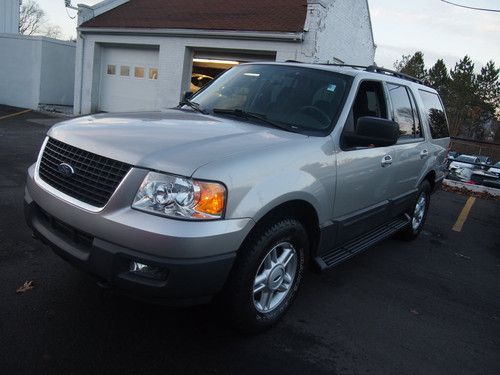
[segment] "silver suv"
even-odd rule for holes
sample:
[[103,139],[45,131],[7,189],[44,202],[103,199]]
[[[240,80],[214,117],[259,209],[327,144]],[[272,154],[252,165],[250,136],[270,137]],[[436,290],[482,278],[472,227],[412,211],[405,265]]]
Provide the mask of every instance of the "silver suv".
[[313,65],[291,63],[249,63],[233,68],[192,96],[186,95],[178,108],[155,113],[101,114],[69,120],[50,128],[36,163],[29,168],[25,198],[25,216],[36,237],[52,247],[61,257],[119,290],[143,298],[174,304],[204,303],[217,296],[231,320],[243,329],[257,331],[269,327],[284,314],[297,294],[307,266],[323,272],[395,233],[405,239],[414,239],[424,227],[431,193],[444,178],[449,137],[445,112],[437,92],[413,78],[376,67]]

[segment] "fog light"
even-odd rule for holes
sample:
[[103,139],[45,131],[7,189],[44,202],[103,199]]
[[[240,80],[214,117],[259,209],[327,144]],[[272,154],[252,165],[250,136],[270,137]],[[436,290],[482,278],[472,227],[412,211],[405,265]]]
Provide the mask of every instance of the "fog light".
[[136,275],[152,279],[159,280],[165,280],[167,275],[166,269],[162,267],[154,266],[149,265],[134,261],[130,262],[130,272]]

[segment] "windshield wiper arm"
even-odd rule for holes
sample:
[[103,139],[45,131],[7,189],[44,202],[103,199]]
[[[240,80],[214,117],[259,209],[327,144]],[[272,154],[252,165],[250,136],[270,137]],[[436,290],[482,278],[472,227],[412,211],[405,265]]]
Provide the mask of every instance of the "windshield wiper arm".
[[256,113],[248,112],[244,111],[240,109],[222,109],[214,108],[213,111],[216,114],[225,114],[232,115],[243,118],[248,119],[253,119],[258,120],[271,126],[286,131],[297,132],[297,130],[290,126],[282,125],[278,123],[268,119],[266,115]]
[[188,99],[185,99],[179,103],[179,107],[186,105],[203,114],[208,114],[208,112],[201,108],[199,104]]

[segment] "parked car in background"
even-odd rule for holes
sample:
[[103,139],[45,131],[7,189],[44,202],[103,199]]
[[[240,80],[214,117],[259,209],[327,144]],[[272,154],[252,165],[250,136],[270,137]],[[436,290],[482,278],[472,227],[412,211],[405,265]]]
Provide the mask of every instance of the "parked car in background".
[[190,90],[192,93],[196,93],[198,91],[204,86],[212,81],[214,78],[210,76],[196,73],[195,72],[192,76],[190,86]]
[[[492,161],[490,157],[486,156],[483,156],[477,155],[477,157],[479,160],[480,164],[484,165],[481,167],[480,168],[484,170],[488,169],[489,166],[492,165]],[[476,156],[475,154],[474,156]]]
[[448,154],[448,160],[453,161],[459,156],[460,156],[460,153],[459,153],[455,151],[449,151]]
[[483,170],[479,169],[480,170],[473,171],[468,182],[476,184],[485,186],[487,187],[500,188],[500,177],[498,174]]
[[498,162],[496,163],[487,170],[491,173],[493,173],[499,175],[500,175],[500,162]]
[[447,168],[460,154],[460,153],[454,151],[450,151],[448,152],[447,161]]
[[477,156],[467,155],[459,155],[451,164],[450,162],[449,168],[450,170],[454,169],[463,168],[473,169],[477,169],[479,167],[475,164],[480,164],[480,160]]
[[447,177],[448,179],[463,182],[470,182],[473,171],[480,168],[475,164],[479,164],[479,158],[475,156],[469,155],[460,155],[453,161],[449,164],[448,169],[449,171]]

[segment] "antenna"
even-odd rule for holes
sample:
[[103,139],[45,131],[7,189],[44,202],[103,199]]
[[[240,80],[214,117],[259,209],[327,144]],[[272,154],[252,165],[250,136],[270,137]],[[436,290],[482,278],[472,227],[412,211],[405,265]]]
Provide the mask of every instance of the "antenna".
[[71,5],[71,0],[64,0],[65,6],[67,8],[74,10],[78,10],[78,8]]

